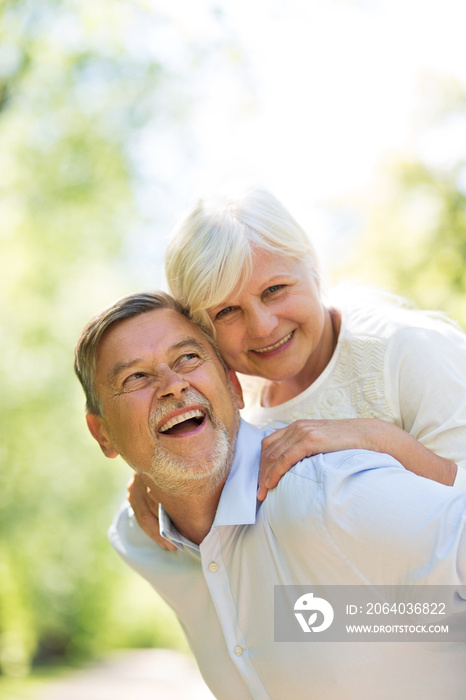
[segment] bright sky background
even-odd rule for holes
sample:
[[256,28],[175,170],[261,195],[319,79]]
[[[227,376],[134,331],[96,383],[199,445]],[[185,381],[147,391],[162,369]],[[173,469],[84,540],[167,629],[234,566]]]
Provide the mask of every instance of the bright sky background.
[[[175,20],[174,25],[153,39],[174,69],[183,70],[186,40],[194,40],[212,54],[199,70],[185,65],[195,108],[182,144],[178,130],[162,129],[153,134],[144,145],[145,153],[157,153],[158,159],[147,167],[158,184],[146,193],[149,209],[155,201],[163,211],[161,233],[187,203],[215,188],[242,181],[262,184],[271,189],[303,224],[325,257],[332,238],[332,224],[321,214],[326,202],[369,188],[381,159],[411,149],[447,167],[449,155],[458,157],[458,148],[466,152],[466,124],[452,124],[448,135],[440,133],[421,138],[419,129],[430,106],[429,91],[433,76],[454,76],[466,86],[465,0],[246,0],[172,0],[148,1],[147,6],[156,8]],[[207,48],[227,40],[238,50],[225,53]]]

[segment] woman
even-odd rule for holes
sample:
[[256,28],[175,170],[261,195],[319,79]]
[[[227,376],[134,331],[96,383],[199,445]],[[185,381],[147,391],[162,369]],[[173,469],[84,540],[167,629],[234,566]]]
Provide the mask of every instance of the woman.
[[[258,499],[263,500],[267,492],[294,463],[312,454],[356,447],[389,453],[413,472],[445,484],[466,488],[466,461],[466,336],[447,320],[382,301],[360,300],[334,308],[323,303],[316,254],[304,231],[272,194],[256,188],[235,199],[203,200],[185,215],[175,230],[167,250],[166,271],[171,293],[189,308],[194,319],[212,332],[226,361],[240,376],[246,388],[244,417],[256,424],[292,423],[268,436],[263,442]],[[153,507],[143,485],[137,482],[130,489],[130,499],[141,526],[158,539],[148,508]]]

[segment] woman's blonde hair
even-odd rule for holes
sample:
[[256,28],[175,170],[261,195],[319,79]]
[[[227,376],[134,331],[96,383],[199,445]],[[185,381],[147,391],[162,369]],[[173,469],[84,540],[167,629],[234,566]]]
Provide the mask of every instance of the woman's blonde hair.
[[196,205],[185,213],[174,229],[167,250],[165,264],[166,277],[172,295],[188,308],[193,320],[213,333],[213,326],[206,309],[221,305],[236,290],[241,291],[251,278],[253,249],[278,253],[307,263],[314,274],[318,278],[318,262],[316,253],[305,232],[280,202],[267,190],[254,188],[234,197],[229,196],[215,197],[199,200]]

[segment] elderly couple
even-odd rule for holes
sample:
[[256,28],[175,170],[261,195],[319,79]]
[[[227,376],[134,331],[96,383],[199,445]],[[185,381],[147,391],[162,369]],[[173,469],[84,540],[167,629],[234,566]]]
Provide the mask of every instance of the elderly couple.
[[118,301],[86,325],[76,347],[75,368],[86,395],[88,428],[107,457],[121,456],[136,471],[129,504],[120,509],[109,532],[112,544],[125,561],[151,583],[177,614],[206,682],[217,698],[236,700],[251,698],[338,700],[461,700],[466,686],[466,651],[464,643],[274,642],[274,586],[279,585],[430,585],[455,587],[460,613],[466,597],[466,336],[450,322],[397,304],[363,299],[335,309],[324,304],[315,252],[301,227],[271,194],[255,188],[236,198],[203,200],[182,218],[167,249],[166,269],[172,297],[162,293],[133,294]]

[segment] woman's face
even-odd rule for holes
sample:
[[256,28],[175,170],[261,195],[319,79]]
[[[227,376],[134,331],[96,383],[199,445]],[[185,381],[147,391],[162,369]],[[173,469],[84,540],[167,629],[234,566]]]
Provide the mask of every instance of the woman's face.
[[253,256],[253,274],[241,294],[233,292],[222,304],[208,310],[209,315],[215,326],[219,348],[230,367],[240,373],[259,376],[274,381],[290,379],[304,370],[312,373],[314,364],[318,365],[322,350],[325,310],[320,299],[317,282],[305,263],[279,254],[256,249]]

